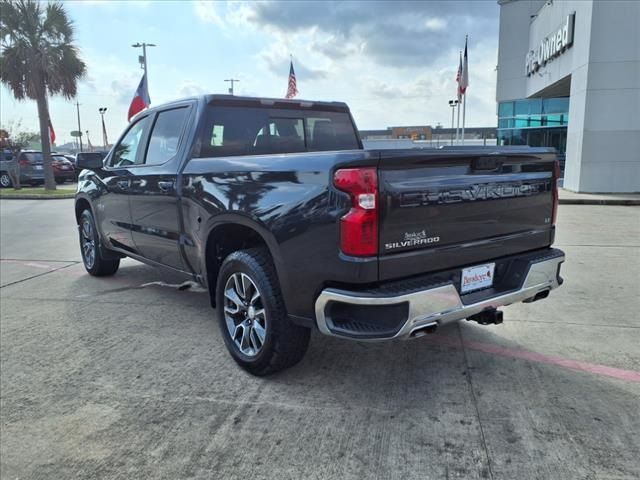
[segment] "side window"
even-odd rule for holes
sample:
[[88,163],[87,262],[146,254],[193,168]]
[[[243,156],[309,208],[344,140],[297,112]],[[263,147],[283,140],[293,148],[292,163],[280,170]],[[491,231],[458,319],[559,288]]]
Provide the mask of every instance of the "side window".
[[148,116],[141,119],[134,124],[115,148],[108,166],[117,167],[130,166],[136,164],[137,155],[145,130],[150,118],[149,116]]
[[358,148],[358,144],[353,125],[348,115],[344,113],[338,113],[328,112],[320,115],[307,118],[307,143],[309,151],[349,150]]
[[213,125],[212,136],[210,145],[213,146],[222,146],[223,144],[224,132],[224,125]]
[[151,133],[144,163],[148,165],[158,165],[166,162],[176,155],[182,131],[188,116],[189,109],[185,107],[159,112]]

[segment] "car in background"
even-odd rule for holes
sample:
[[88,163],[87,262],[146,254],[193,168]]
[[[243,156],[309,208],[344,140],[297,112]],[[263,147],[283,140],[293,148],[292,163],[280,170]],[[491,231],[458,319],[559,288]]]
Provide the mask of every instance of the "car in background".
[[66,181],[70,181],[75,182],[77,179],[77,175],[74,163],[73,163],[63,155],[59,154],[52,154],[52,164],[54,176],[56,183],[61,184]]
[[19,165],[20,175],[20,181],[21,185],[29,184],[33,185],[42,184],[44,183],[44,179],[43,160],[42,153],[38,151],[21,151],[18,155],[17,160]]
[[10,173],[15,167],[15,158],[14,153],[10,150],[0,150],[0,188],[7,188],[11,187],[13,183],[11,177]]

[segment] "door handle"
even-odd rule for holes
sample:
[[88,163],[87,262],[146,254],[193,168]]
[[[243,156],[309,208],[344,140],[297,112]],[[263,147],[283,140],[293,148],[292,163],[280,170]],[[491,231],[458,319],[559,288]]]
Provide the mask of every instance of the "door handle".
[[172,181],[159,181],[158,184],[159,189],[163,192],[167,192],[173,189],[174,187],[174,182]]

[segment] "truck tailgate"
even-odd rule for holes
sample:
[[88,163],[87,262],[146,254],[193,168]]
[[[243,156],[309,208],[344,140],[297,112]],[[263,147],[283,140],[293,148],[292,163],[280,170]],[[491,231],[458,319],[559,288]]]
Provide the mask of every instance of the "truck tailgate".
[[492,259],[549,246],[553,242],[554,167],[556,156],[552,151],[477,153],[458,151],[387,151],[380,152],[379,172],[380,198],[379,250],[380,254],[379,279],[383,280],[480,263]]

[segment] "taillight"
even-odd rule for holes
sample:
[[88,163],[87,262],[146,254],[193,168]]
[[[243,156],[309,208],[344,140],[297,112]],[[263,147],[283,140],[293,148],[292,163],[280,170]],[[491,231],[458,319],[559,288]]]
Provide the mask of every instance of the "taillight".
[[560,168],[559,162],[557,159],[554,164],[553,181],[552,189],[553,195],[552,225],[556,224],[557,217],[557,213],[559,202],[559,194],[558,185],[561,173]]
[[378,189],[376,168],[369,167],[363,168],[340,169],[335,172],[334,179],[335,188],[350,194],[352,204],[349,212],[340,219],[341,236],[340,247],[344,254],[354,256],[372,256],[378,254]]
[[30,165],[30,161],[28,159],[24,158],[22,159],[20,159],[18,163],[23,167],[28,166]]

